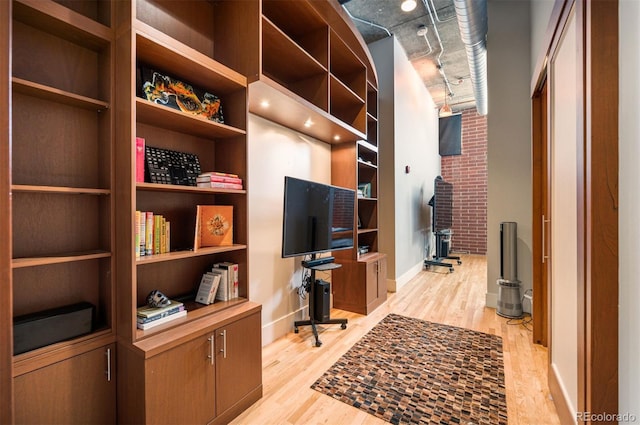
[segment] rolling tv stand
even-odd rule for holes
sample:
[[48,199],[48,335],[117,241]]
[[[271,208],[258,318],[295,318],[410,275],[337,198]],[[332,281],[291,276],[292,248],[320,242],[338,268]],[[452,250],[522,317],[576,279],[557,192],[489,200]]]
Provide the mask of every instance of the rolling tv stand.
[[294,321],[294,333],[299,333],[299,326],[311,326],[315,341],[315,346],[319,348],[322,344],[319,337],[316,325],[321,324],[340,324],[342,329],[346,329],[348,319],[344,318],[337,319],[317,320],[315,312],[316,282],[315,274],[316,270],[326,271],[339,268],[342,266],[333,262],[333,257],[325,257],[321,259],[316,259],[314,253],[311,260],[306,262],[302,262],[303,267],[311,270],[309,296],[309,320]]
[[450,229],[445,229],[440,231],[435,231],[436,243],[436,254],[431,260],[427,259],[423,263],[428,270],[432,266],[447,267],[450,273],[454,271],[453,264],[442,261],[446,259],[456,260],[458,265],[462,264],[461,258],[458,256],[449,256],[449,245],[452,232]]

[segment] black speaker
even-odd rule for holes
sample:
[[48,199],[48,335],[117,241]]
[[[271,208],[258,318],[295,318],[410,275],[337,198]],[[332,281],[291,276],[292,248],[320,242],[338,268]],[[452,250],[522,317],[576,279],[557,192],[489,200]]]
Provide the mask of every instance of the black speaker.
[[318,279],[315,281],[314,296],[314,320],[317,322],[324,322],[330,320],[330,286],[329,282]]
[[92,332],[95,307],[86,301],[77,304],[51,309],[14,318],[14,355],[86,334]]

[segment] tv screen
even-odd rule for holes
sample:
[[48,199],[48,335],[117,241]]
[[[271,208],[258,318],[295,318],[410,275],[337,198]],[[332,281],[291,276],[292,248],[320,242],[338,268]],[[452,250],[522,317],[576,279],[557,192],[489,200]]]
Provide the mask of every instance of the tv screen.
[[461,155],[462,129],[462,117],[460,113],[446,117],[439,118],[439,152],[440,156],[444,156]]
[[436,232],[452,228],[453,224],[453,185],[443,180],[442,177],[437,177],[434,182],[434,195],[430,202],[433,209],[432,217],[433,221],[433,231]]
[[354,248],[354,226],[355,190],[305,180],[286,176],[284,186],[283,236],[282,247],[282,257],[291,257]]

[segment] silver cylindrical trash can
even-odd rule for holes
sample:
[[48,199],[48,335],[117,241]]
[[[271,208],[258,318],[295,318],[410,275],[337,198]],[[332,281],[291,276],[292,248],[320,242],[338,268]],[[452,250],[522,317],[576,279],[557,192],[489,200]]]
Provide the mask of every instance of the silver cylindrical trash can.
[[502,316],[510,318],[521,318],[523,313],[520,291],[520,282],[517,276],[517,223],[513,222],[504,222],[500,224],[500,277],[497,282],[499,288],[497,304],[497,313]]
[[517,223],[513,222],[504,222],[500,224],[500,251],[501,255],[500,270],[500,278],[512,282],[517,281]]
[[522,303],[520,292],[520,283],[507,281],[503,279],[498,279],[498,286],[499,288],[497,306],[497,314],[504,317],[513,318],[521,318],[523,314]]

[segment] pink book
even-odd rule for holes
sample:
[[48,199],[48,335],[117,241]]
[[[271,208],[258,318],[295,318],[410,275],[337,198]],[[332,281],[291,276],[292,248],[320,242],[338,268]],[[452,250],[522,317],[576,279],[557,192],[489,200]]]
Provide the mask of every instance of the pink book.
[[136,182],[144,183],[145,168],[144,164],[145,156],[145,139],[140,137],[136,137]]

